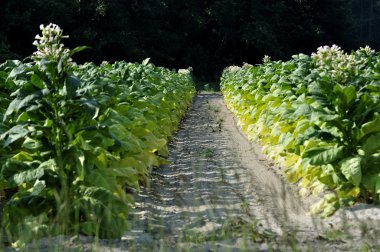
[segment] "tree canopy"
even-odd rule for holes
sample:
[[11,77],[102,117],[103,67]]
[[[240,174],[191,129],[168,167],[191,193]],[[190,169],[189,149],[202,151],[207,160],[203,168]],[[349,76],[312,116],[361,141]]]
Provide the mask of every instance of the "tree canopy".
[[193,66],[195,75],[204,79],[217,79],[222,69],[228,65],[246,62],[254,64],[260,62],[264,55],[269,55],[274,59],[287,59],[294,53],[311,53],[319,46],[327,44],[337,44],[348,50],[368,45],[376,49],[380,49],[380,0],[202,0],[177,1],[173,0],[71,0],[2,0],[0,4],[0,60],[28,57],[33,51],[32,42],[40,24],[57,23],[70,37],[65,43],[70,47],[86,45],[92,48],[77,55],[77,62],[90,61],[98,63],[104,60],[112,62],[116,60],[139,61],[149,57],[153,63],[171,68],[181,68]]

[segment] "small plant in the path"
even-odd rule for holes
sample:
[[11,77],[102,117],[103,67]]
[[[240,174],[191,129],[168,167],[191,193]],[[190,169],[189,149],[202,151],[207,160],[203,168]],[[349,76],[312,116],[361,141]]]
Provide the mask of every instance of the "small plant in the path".
[[213,158],[215,154],[213,149],[209,148],[207,148],[204,152],[204,156],[209,159]]
[[259,222],[256,221],[252,222],[246,221],[239,217],[232,217],[227,219],[220,225],[207,232],[194,231],[192,230],[187,231],[184,240],[187,241],[198,243],[213,241],[220,241],[230,239],[236,239],[240,237],[244,237],[244,240],[259,243],[274,241],[276,238],[276,234],[270,230],[261,228]]

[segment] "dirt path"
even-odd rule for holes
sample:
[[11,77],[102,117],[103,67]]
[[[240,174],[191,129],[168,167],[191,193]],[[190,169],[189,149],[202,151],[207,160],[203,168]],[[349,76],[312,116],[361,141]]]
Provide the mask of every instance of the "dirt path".
[[200,94],[195,97],[193,105],[172,141],[170,148],[170,165],[158,168],[152,172],[151,188],[143,190],[136,199],[136,207],[133,212],[131,222],[131,229],[123,238],[124,242],[114,246],[115,251],[122,251],[126,249],[133,251],[150,250],[172,251],[187,249],[194,251],[225,251],[256,250],[265,251],[269,249],[290,250],[334,251],[339,250],[346,251],[359,248],[346,240],[353,239],[361,240],[357,232],[355,237],[341,233],[342,226],[347,224],[337,217],[323,221],[311,218],[306,212],[309,202],[305,200],[299,201],[293,188],[285,185],[282,178],[274,172],[275,167],[261,154],[260,145],[249,143],[237,127],[233,116],[227,109],[221,94]]
[[[359,222],[344,221],[338,216],[325,220],[313,219],[305,213],[308,201],[299,201],[292,187],[284,185],[282,178],[274,172],[276,168],[261,154],[259,146],[248,142],[236,126],[233,115],[228,111],[220,94],[200,94],[195,97],[193,105],[174,137],[170,147],[170,165],[160,167],[152,172],[150,188],[144,188],[136,198],[136,204],[131,214],[130,229],[121,239],[116,241],[102,240],[94,242],[82,236],[70,241],[71,244],[80,244],[80,250],[115,251],[176,251],[180,250],[201,251],[266,251],[272,249],[282,251],[354,251],[362,248],[366,243],[364,232],[378,238],[377,233],[367,227],[365,232],[357,226]],[[343,228],[354,229],[353,235],[343,232]],[[346,210],[342,214],[347,215]]]

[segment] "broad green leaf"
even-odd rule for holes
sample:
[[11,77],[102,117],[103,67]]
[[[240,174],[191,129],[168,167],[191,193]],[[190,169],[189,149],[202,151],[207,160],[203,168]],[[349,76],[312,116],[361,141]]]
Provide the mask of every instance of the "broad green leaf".
[[4,140],[3,147],[6,147],[11,144],[20,139],[25,137],[29,134],[31,133],[27,127],[27,125],[17,124],[19,125],[16,125],[4,133],[0,136],[0,140]]
[[310,114],[312,110],[311,111],[311,106],[308,104],[304,104],[298,105],[297,103],[297,107],[294,113],[294,116],[306,116]]
[[23,112],[17,117],[16,122],[16,123],[21,124],[27,122],[29,119],[30,121],[30,118],[28,114],[28,112]]
[[376,134],[371,135],[366,139],[362,145],[361,149],[364,151],[366,156],[372,155],[374,153],[380,151],[380,133],[376,133]]
[[26,136],[24,143],[23,141],[22,147],[32,151],[35,150],[33,151],[38,151],[43,145],[40,141],[27,137]]
[[115,124],[111,126],[110,125],[109,129],[111,136],[114,137],[115,141],[117,140],[126,151],[129,151],[133,153],[138,153],[142,151],[141,140],[139,139],[135,136],[129,131],[126,128],[119,124]]
[[8,159],[1,169],[1,174],[3,178],[8,179],[14,175],[21,172],[30,170],[31,169],[30,165],[25,162],[18,161],[16,160]]
[[64,95],[65,95],[70,98],[74,98],[76,96],[76,92],[80,85],[80,80],[76,77],[72,75],[68,75],[65,81],[63,96]]
[[24,171],[18,173],[9,178],[10,183],[14,183],[19,186],[24,183],[26,183],[36,181],[36,180],[41,178],[44,174],[44,169],[39,167],[35,169],[31,169]]
[[134,157],[143,162],[146,166],[150,168],[154,166],[157,167],[159,164],[158,160],[156,155],[148,151],[145,151],[140,154],[134,155]]
[[36,87],[40,89],[44,89],[45,87],[43,80],[42,81],[38,74],[32,74],[31,79],[31,83],[36,86]]
[[350,85],[343,89],[344,97],[345,97],[345,101],[347,108],[345,109],[348,109],[354,104],[357,97],[357,91],[355,87],[356,86]]
[[13,78],[21,74],[26,73],[26,71],[28,68],[28,66],[24,64],[21,64],[17,66],[18,67],[13,68],[11,72],[9,73],[8,78],[9,79]]
[[361,139],[369,134],[377,132],[380,132],[380,115],[376,113],[375,114],[374,119],[369,122],[366,123],[362,125],[362,126],[360,129],[360,138],[358,139]]
[[142,161],[132,158],[128,157],[118,162],[112,162],[108,168],[106,169],[107,173],[111,174],[113,176],[118,177],[122,177],[127,181],[130,186],[137,186],[138,188],[139,175],[146,174],[147,170],[146,165],[143,164]]
[[325,111],[320,110],[318,111],[316,110],[312,112],[311,119],[312,122],[319,121],[325,122],[332,121],[340,118],[338,114],[332,114],[328,113]]
[[336,106],[335,108],[336,110],[344,113],[354,104],[356,97],[356,90],[355,86],[351,85],[344,87],[338,84],[334,86],[334,93],[336,96],[334,100],[333,101]]
[[46,213],[52,210],[54,199],[39,195],[35,195],[28,191],[18,191],[7,203],[7,209],[4,210],[10,212],[13,214],[13,218],[15,218],[14,223],[25,222],[27,217],[37,216],[45,212]]
[[310,164],[315,165],[324,165],[332,163],[339,160],[340,159],[344,156],[344,146],[328,146],[324,147],[315,147],[307,150],[303,153],[302,158],[309,161]]
[[44,181],[41,181],[37,179],[35,183],[31,189],[31,194],[34,195],[39,195],[46,187],[46,185]]
[[342,181],[338,186],[336,190],[338,194],[339,197],[343,199],[348,199],[357,198],[359,195],[361,191],[359,186],[355,185],[351,182],[344,182]]
[[367,174],[367,176],[363,176],[362,181],[363,186],[370,192],[373,193],[380,194],[380,174]]
[[80,211],[84,213],[87,218],[87,223],[82,231],[88,232],[92,235],[98,235],[103,238],[118,238],[126,229],[127,202],[126,202],[119,198],[110,191],[100,187],[89,187],[81,186],[78,191],[79,200],[80,201],[74,204],[79,205]]
[[39,168],[41,168],[45,170],[53,170],[53,171],[57,170],[57,166],[56,161],[55,159],[49,159],[49,160],[42,162],[39,166]]
[[345,159],[341,161],[340,166],[341,171],[344,176],[351,182],[356,186],[359,186],[361,182],[362,178],[362,169],[361,165],[362,159],[361,157],[351,157]]
[[300,158],[301,157],[297,155],[292,153],[288,153],[290,154],[285,156],[284,166],[287,168],[294,166],[299,160]]
[[70,53],[70,57],[77,53],[90,48],[89,46],[81,46],[77,47],[71,50]]
[[107,156],[105,152],[106,151],[103,151],[99,153],[96,157],[95,165],[100,169],[104,169],[106,168],[108,163]]
[[142,65],[146,66],[149,62],[150,60],[150,58],[147,58],[142,61]]
[[5,113],[4,117],[4,121],[6,120],[7,116],[11,115],[12,113],[16,111],[16,112],[22,109],[30,106],[35,103],[35,100],[45,94],[45,91],[40,90],[40,91],[34,93],[30,95],[28,95],[24,97],[18,97],[13,100],[9,105]]
[[306,119],[301,119],[303,120],[299,120],[296,125],[294,132],[295,133],[299,134],[303,134],[309,127],[311,127],[310,121]]
[[113,192],[117,191],[119,187],[118,182],[113,174],[109,174],[109,173],[108,169],[95,169],[91,171],[88,174],[85,179],[86,182],[99,187],[104,188]]
[[334,187],[336,185],[334,179],[334,172],[335,174],[334,167],[330,164],[326,165],[322,165],[322,170],[323,170],[321,174],[318,178],[319,181],[326,185],[330,188]]
[[28,153],[24,151],[20,151],[20,152],[13,156],[12,155],[12,160],[20,161],[24,162],[33,161],[33,158],[31,153]]
[[80,103],[81,107],[84,109],[83,113],[85,117],[93,119],[97,118],[99,114],[100,109],[96,101],[94,100],[81,100]]
[[86,235],[91,236],[97,235],[99,228],[100,224],[95,222],[96,221],[85,221],[80,223],[79,222],[79,226],[80,232]]

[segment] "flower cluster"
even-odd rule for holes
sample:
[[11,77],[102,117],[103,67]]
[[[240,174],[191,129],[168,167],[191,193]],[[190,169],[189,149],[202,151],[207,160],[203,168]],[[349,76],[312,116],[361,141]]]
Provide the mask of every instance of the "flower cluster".
[[100,65],[101,67],[105,66],[109,66],[112,65],[108,62],[110,61],[102,61]]
[[317,49],[317,53],[312,53],[311,58],[315,60],[317,64],[317,65],[324,66],[329,65],[335,61],[337,59],[344,57],[344,52],[339,46],[335,45],[331,46],[333,47],[327,46],[322,46]]
[[264,63],[269,63],[271,61],[271,57],[267,55],[265,55],[263,59],[263,63],[266,64]]
[[37,62],[41,61],[43,59],[50,61],[58,61],[64,57],[67,62],[71,62],[70,54],[70,50],[65,48],[61,41],[64,38],[69,38],[63,35],[63,31],[58,25],[50,23],[48,26],[40,25],[40,29],[42,32],[42,36],[38,35],[34,38],[37,39],[32,43],[37,47],[37,51],[33,53],[32,58],[34,60]]
[[368,45],[363,48],[363,47],[358,48],[360,49],[356,51],[356,54],[361,55],[365,57],[367,56],[371,56],[375,54],[376,53],[374,49],[373,51]]
[[327,46],[319,47],[317,53],[313,53],[311,56],[315,63],[318,68],[324,69],[328,72],[331,77],[344,82],[348,77],[356,68],[358,63],[357,59],[355,59],[355,55],[345,53],[338,45],[334,45],[331,47]]
[[187,69],[179,69],[178,72],[180,74],[190,74],[190,71]]
[[237,66],[229,66],[226,70],[231,73],[238,72],[241,68]]
[[190,75],[193,71],[193,68],[191,67],[186,68],[188,69],[179,69],[178,72],[180,74],[186,74]]

